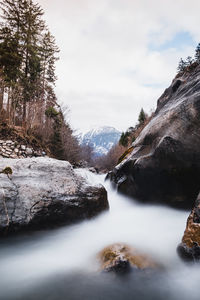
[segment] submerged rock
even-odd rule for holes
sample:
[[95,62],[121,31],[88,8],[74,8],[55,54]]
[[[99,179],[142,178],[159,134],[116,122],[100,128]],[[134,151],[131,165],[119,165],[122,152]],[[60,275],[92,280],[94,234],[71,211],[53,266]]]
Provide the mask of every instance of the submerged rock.
[[7,233],[29,228],[34,229],[48,228],[60,224],[70,224],[76,221],[93,217],[104,210],[108,209],[107,193],[105,189],[102,185],[93,185],[89,183],[74,170],[69,162],[65,161],[61,161],[49,158],[31,158],[19,160],[5,159],[0,160],[0,171],[10,168],[13,175],[5,173],[0,174],[0,234],[7,232]]
[[180,257],[185,260],[200,260],[200,194],[199,194],[196,201],[194,209],[193,209],[188,218],[186,227],[183,238],[182,239],[182,243],[178,246],[177,250]]
[[141,133],[133,144],[133,150],[109,175],[110,179],[117,185],[119,191],[146,202],[160,202],[174,206],[184,208],[192,208],[199,190],[200,174],[200,107],[200,66],[198,65],[194,70],[189,73],[179,74],[173,81],[171,85],[158,100],[157,109],[154,116]]
[[158,267],[158,263],[157,265],[152,259],[145,255],[140,253],[133,248],[127,245],[119,243],[108,246],[108,247],[105,248],[100,252],[98,256],[100,260],[101,268],[103,271],[108,272],[114,272],[119,274],[124,273],[126,273],[133,269],[139,270],[150,269],[154,269]]

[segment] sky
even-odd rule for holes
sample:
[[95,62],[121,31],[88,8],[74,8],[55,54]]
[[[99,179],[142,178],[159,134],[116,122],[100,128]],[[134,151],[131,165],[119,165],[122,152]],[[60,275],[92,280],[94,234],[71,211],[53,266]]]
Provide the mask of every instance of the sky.
[[72,127],[78,131],[85,132],[93,127],[104,126],[112,126],[122,131],[136,124],[141,107],[149,114],[156,107],[157,99],[170,84],[176,73],[177,66],[181,57],[193,56],[196,47],[200,39],[200,20],[199,16],[200,6],[200,1],[196,0],[85,0],[37,0],[45,12],[45,18],[51,32],[55,37],[60,50],[60,59],[57,63],[57,77],[56,92],[59,102],[70,110],[68,118]]

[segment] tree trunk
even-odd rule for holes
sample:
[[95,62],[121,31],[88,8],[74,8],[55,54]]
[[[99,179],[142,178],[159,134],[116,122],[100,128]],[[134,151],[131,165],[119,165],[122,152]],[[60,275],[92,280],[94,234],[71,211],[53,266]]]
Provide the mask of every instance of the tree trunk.
[[22,118],[22,126],[26,131],[26,101],[24,97],[23,101],[23,105]]
[[4,92],[4,85],[2,80],[0,87],[0,120],[2,117],[3,106]]
[[8,96],[7,105],[6,112],[7,116],[8,124],[10,124],[10,104],[11,90],[12,89],[8,88]]

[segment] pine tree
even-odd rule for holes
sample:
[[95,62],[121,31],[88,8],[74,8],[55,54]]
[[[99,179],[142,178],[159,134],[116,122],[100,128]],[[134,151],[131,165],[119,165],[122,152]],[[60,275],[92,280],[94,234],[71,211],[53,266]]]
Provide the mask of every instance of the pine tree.
[[[33,4],[32,0],[3,0],[1,6],[2,11],[3,25],[1,29],[0,51],[1,55],[0,66],[3,70],[4,79],[9,85],[9,95],[11,95],[15,89],[15,84],[18,86],[19,81],[22,87],[22,99],[21,99],[23,110],[23,121],[25,124],[26,118],[26,102],[30,100],[32,94],[35,89],[33,84],[40,70],[39,65],[39,58],[37,54],[38,38],[40,34],[40,30],[42,31],[44,27],[44,22],[39,18],[44,14],[38,5],[39,4]],[[11,86],[12,90],[10,90]]]
[[12,27],[5,26],[0,29],[0,68],[2,71],[1,95],[1,103],[0,107],[2,112],[4,94],[6,91],[8,100],[7,103],[7,117],[9,124],[12,119],[11,115],[13,115],[17,105],[18,97],[13,97],[13,94],[15,94],[18,86],[17,82],[20,75],[20,67],[22,60],[21,55],[19,51],[19,44],[18,35],[16,32],[12,31]]
[[190,56],[189,55],[186,59],[186,64],[187,66],[191,66],[192,65],[194,61],[192,57]]
[[19,9],[21,5],[21,0],[3,0],[1,4],[2,15],[1,16],[4,21],[0,29],[0,49],[1,53],[0,58],[0,64],[3,69],[6,81],[9,82],[16,82],[17,78],[19,77],[22,58],[20,47],[20,29],[22,25],[22,21],[20,17],[20,13]]
[[[56,80],[55,69],[55,63],[58,58],[56,55],[59,51],[54,38],[46,29],[46,25],[42,18],[44,12],[38,4],[34,4],[32,0],[3,0],[1,6],[3,20],[4,20],[2,28],[0,30],[0,69],[2,70],[5,81],[9,86],[16,84],[17,87],[21,86],[21,94],[18,98],[21,104],[21,114],[24,127],[26,127],[27,114],[33,102],[34,103],[34,112],[37,107],[39,111],[44,113],[47,105],[46,100],[48,96],[48,91],[50,91],[49,85],[54,85]],[[35,105],[36,100],[40,104],[37,106]],[[41,116],[41,121],[44,120]]]
[[21,14],[23,22],[22,31],[22,35],[23,39],[22,42],[23,46],[22,48],[23,56],[22,73],[23,97],[23,113],[22,118],[24,126],[26,127],[27,107],[27,102],[31,101],[34,97],[35,92],[39,77],[41,72],[40,63],[39,52],[40,42],[41,36],[45,28],[45,24],[42,18],[44,13],[38,4],[34,4],[32,0],[25,0],[22,2],[21,9],[22,13]]
[[55,63],[58,59],[57,55],[56,55],[59,51],[54,38],[48,30],[44,35],[41,42],[40,49],[40,53],[41,71],[42,91],[43,99],[44,101],[45,96],[45,92],[47,92],[51,89],[50,85],[55,85],[55,80],[56,82],[57,78],[55,74]]
[[122,133],[119,141],[119,145],[122,145],[123,147],[127,147],[129,143],[130,132],[128,130],[124,133],[123,131]]
[[47,31],[44,35],[42,40],[41,47],[41,55],[42,65],[43,79],[45,79],[49,82],[53,84],[54,84],[57,78],[55,74],[55,63],[58,59],[57,55],[56,55],[59,51],[59,50],[56,44],[54,36],[53,37],[49,31]]
[[144,108],[142,108],[139,114],[138,120],[140,125],[143,124],[146,119],[146,115],[143,109]]
[[195,59],[199,64],[200,62],[200,43],[199,43],[196,48],[195,53]]
[[0,23],[0,112],[3,112],[3,100],[7,99],[6,104],[7,114],[3,120],[8,119],[10,125],[15,124],[15,118],[18,126],[22,124],[23,128],[34,130],[33,132],[50,146],[53,154],[58,158],[67,158],[73,160],[77,159],[79,146],[77,140],[73,137],[71,127],[67,124],[65,124],[63,114],[58,104],[54,89],[56,79],[55,68],[55,64],[58,58],[57,55],[59,50],[56,44],[55,39],[47,29],[43,18],[43,11],[39,5],[34,3],[33,0],[0,0],[0,7],[2,14],[2,23]]
[[186,67],[187,67],[187,63],[181,58],[178,65],[177,70],[179,72],[184,72]]

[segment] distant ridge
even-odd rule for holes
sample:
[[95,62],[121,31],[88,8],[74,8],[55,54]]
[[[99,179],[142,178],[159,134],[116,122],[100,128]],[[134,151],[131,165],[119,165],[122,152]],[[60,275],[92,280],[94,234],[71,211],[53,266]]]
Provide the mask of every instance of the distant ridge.
[[85,134],[81,136],[80,137],[80,143],[83,145],[91,145],[94,149],[94,154],[97,156],[101,156],[106,155],[111,148],[118,143],[119,140],[122,133],[113,127],[107,126],[101,126],[103,127],[94,128]]

